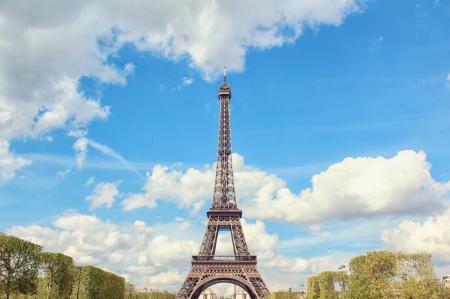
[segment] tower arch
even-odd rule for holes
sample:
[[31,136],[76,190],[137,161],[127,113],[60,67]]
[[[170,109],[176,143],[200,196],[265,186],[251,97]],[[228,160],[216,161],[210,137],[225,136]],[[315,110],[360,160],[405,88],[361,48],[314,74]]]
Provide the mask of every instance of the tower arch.
[[251,285],[247,285],[249,284],[244,280],[242,280],[235,278],[227,278],[224,277],[220,278],[212,278],[200,284],[199,285],[194,291],[192,297],[194,299],[198,299],[202,292],[208,288],[216,284],[225,283],[235,284],[245,290],[249,295],[251,299],[256,299],[257,297],[252,289]]

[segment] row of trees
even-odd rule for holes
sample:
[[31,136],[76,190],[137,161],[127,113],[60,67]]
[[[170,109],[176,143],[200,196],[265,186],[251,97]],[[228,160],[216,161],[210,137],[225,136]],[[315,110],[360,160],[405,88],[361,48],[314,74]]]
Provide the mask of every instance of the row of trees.
[[304,292],[299,292],[288,290],[290,291],[278,291],[272,292],[263,299],[304,299]]
[[123,299],[125,292],[125,279],[114,274],[92,266],[75,266],[73,258],[59,253],[42,252],[41,246],[16,237],[0,234],[0,295],[4,296],[8,299],[13,293],[16,299],[20,295],[33,295],[33,298],[44,298],[61,299],[76,298],[81,299],[100,298]]
[[171,293],[167,291],[151,289],[144,289],[139,290],[135,289],[134,285],[130,283],[126,283],[125,298],[128,299],[175,299],[176,297],[174,293]]
[[395,252],[381,251],[374,251],[352,259],[349,264],[349,273],[342,271],[328,271],[322,272],[315,276],[309,278],[308,282],[307,299],[336,299],[340,298],[359,299],[389,299],[393,298],[404,299],[446,299],[450,298],[450,288],[446,288],[434,275],[431,255],[427,254],[407,254]]

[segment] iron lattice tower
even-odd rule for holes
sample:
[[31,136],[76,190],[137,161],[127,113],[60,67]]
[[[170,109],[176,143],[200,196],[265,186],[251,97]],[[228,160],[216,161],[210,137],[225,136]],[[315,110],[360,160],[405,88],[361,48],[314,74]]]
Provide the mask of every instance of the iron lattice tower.
[[[177,294],[177,298],[184,299],[198,298],[202,291],[214,284],[224,282],[233,283],[240,286],[248,292],[252,299],[260,299],[266,296],[269,292],[257,268],[257,261],[256,256],[250,254],[245,239],[241,224],[242,211],[237,208],[232,165],[232,159],[230,125],[230,108],[231,90],[226,81],[226,73],[224,73],[224,83],[219,87],[220,117],[216,174],[212,206],[207,213],[208,223],[199,254],[192,257],[192,264],[191,269],[181,288]],[[215,255],[218,233],[223,230],[230,231],[234,252],[234,256],[219,256]]]

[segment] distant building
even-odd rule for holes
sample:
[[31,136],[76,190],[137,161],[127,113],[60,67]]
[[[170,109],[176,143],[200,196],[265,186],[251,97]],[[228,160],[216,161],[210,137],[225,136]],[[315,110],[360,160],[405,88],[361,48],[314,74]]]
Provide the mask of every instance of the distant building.
[[143,288],[139,288],[141,289],[136,289],[136,291],[140,292],[157,293],[168,293],[168,291],[163,289],[159,289]]
[[267,299],[307,299],[306,292],[302,291],[274,291],[276,292],[272,292],[268,295]]
[[443,280],[445,286],[448,287],[450,287],[450,275],[446,275],[448,276],[444,276],[442,279],[442,282]]
[[199,297],[199,299],[218,299],[217,295],[215,294],[213,290],[208,288],[207,290],[203,291]]
[[244,290],[240,290],[240,291],[236,293],[236,298],[234,299],[250,299],[250,297]]

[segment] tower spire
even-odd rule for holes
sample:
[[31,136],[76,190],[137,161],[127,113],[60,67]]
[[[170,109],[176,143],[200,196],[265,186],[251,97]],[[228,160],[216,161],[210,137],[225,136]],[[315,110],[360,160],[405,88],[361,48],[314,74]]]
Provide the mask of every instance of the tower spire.
[[227,82],[226,78],[227,74],[227,67],[225,66],[224,65],[223,70],[224,84],[228,83]]
[[230,109],[231,89],[226,82],[226,67],[224,67],[224,83],[220,86],[218,95],[220,103],[220,116],[218,138],[218,149],[215,184],[212,207],[212,210],[231,209],[237,210],[232,164],[231,138],[230,121]]

